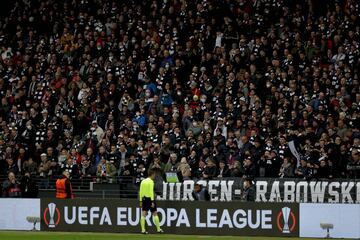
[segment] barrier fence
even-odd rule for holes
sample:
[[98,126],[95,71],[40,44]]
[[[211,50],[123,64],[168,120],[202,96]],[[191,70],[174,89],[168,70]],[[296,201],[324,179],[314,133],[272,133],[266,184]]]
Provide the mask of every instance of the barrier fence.
[[[303,203],[307,202],[318,203],[360,203],[360,180],[344,179],[320,180],[305,180],[293,178],[289,179],[259,178],[254,181],[254,189],[255,194],[254,198],[256,202],[294,202]],[[155,189],[159,200],[182,201],[193,201],[192,194],[195,182],[199,183],[205,187],[208,191],[212,201],[223,201],[225,202],[241,200],[241,196],[243,188],[243,178],[224,178],[226,179],[203,180],[195,181],[191,180],[175,183],[167,183],[160,180],[156,181]],[[119,177],[112,183],[105,183],[96,179],[72,179],[72,183],[75,193],[78,198],[100,198],[104,199],[111,198],[137,198],[139,184],[138,186],[133,177]],[[51,197],[55,196],[55,184],[56,178],[34,178],[41,190],[39,197]],[[0,177],[0,183],[5,179]]]

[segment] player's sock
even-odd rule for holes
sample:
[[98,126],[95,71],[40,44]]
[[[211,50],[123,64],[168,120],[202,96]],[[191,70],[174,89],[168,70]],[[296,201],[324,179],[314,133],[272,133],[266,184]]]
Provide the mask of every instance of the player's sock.
[[143,216],[141,216],[140,223],[141,227],[141,231],[144,232],[146,232],[145,225],[145,217]]
[[154,221],[157,231],[158,232],[160,232],[161,231],[160,226],[159,218],[157,215],[153,217]]

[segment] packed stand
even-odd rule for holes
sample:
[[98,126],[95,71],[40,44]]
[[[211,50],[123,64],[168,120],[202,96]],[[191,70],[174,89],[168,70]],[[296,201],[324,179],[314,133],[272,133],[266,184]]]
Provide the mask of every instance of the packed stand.
[[[26,173],[42,179],[40,188],[48,188],[48,178],[55,178],[64,170],[68,170],[74,180],[117,182],[119,176],[134,176],[137,184],[146,176],[149,168],[160,168],[164,174],[175,173],[180,179],[206,179],[231,177],[326,178],[360,178],[359,116],[360,106],[359,76],[360,4],[355,0],[326,1],[323,5],[313,1],[260,0],[256,1],[205,0],[201,1],[169,0],[157,1],[126,1],[86,0],[60,1],[15,1],[14,9],[1,19],[0,30],[1,64],[0,91],[0,174],[5,175],[12,171],[17,177]],[[291,140],[299,154],[296,159],[288,147]]]

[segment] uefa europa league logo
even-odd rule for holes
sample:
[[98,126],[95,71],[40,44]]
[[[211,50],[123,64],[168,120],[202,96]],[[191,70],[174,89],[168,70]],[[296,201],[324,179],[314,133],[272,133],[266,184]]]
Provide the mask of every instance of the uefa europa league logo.
[[290,233],[289,224],[289,218],[291,210],[289,207],[283,207],[282,209],[282,213],[284,224],[282,232],[285,233]]
[[50,217],[48,227],[50,228],[54,228],[55,226],[54,216],[55,214],[56,204],[54,203],[50,203],[48,204],[49,214]]

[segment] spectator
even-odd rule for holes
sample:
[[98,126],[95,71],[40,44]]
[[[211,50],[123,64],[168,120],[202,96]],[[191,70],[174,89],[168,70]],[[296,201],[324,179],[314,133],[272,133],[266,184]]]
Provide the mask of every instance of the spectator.
[[318,167],[316,175],[318,178],[327,179],[332,178],[330,171],[330,169],[326,161],[326,159],[321,159],[320,162],[319,169]]
[[115,181],[116,171],[117,173],[115,166],[109,162],[109,161],[104,158],[103,157],[97,167],[97,176],[99,181],[109,182],[111,183]]
[[7,158],[6,161],[6,171],[8,175],[11,172],[15,174],[16,176],[19,172],[19,170],[18,166],[13,159],[14,158]]
[[249,178],[253,179],[256,175],[256,170],[255,166],[251,157],[249,157],[245,159],[243,165],[244,173],[243,178]]
[[177,172],[182,176],[180,177],[184,180],[189,180],[191,176],[191,170],[190,166],[187,161],[185,157],[182,157],[182,158],[179,165],[178,164]]
[[24,171],[29,173],[31,177],[32,176],[36,176],[38,172],[38,167],[36,162],[34,162],[33,158],[29,158],[28,160],[24,162],[23,167]]
[[89,181],[89,182],[96,176],[97,170],[96,166],[91,163],[91,161],[89,161],[89,159],[84,156],[82,158],[80,169],[80,177],[84,182]]
[[312,174],[312,169],[310,167],[310,163],[308,163],[307,159],[302,158],[298,167],[295,171],[295,176],[299,178],[308,179]]
[[283,160],[283,162],[280,169],[279,176],[281,178],[289,178],[294,177],[294,169],[293,165],[287,156]]
[[1,195],[4,197],[17,198],[21,197],[21,191],[20,184],[17,180],[14,173],[13,172],[9,172],[8,175],[8,179],[3,182],[2,187],[3,194]]
[[214,160],[213,159],[209,159],[206,166],[204,171],[203,174],[203,179],[207,179],[209,180],[213,179],[213,178],[218,176],[219,172]]
[[160,157],[154,156],[153,162],[150,165],[149,170],[155,168],[159,170],[160,177],[161,176],[165,175],[164,174],[164,171],[165,165],[161,162]]
[[197,183],[194,185],[194,189],[192,193],[192,197],[193,197],[195,201],[210,201],[210,195],[207,189],[201,185]]
[[244,178],[243,188],[241,194],[241,200],[244,201],[251,202],[255,201],[255,188],[252,179],[248,178],[246,178],[245,180]]
[[69,173],[69,178],[70,180],[77,179],[80,177],[80,174],[78,165],[70,158],[69,158],[64,162],[62,163],[60,167],[60,171],[63,172],[65,171]]
[[227,165],[226,165],[225,161],[220,161],[219,166],[219,173],[217,177],[220,178],[226,178],[231,176],[231,172]]
[[349,177],[352,178],[356,178],[356,179],[360,177],[360,164],[359,149],[353,149],[351,153],[351,159],[348,164],[347,167],[348,172],[349,170]]
[[51,163],[48,159],[46,153],[42,153],[41,156],[41,161],[39,167],[39,176],[42,177],[48,177],[46,176],[51,175],[50,169],[51,165]]
[[177,172],[177,171],[179,164],[177,159],[177,155],[174,153],[172,154],[171,154],[168,161],[165,166],[164,171],[167,172]]
[[38,196],[38,187],[36,183],[32,178],[30,173],[29,172],[25,172],[24,176],[21,181],[21,196],[24,198],[37,198]]
[[230,169],[231,173],[231,177],[243,177],[244,173],[244,169],[241,166],[241,165],[240,161],[235,161],[233,168]]

